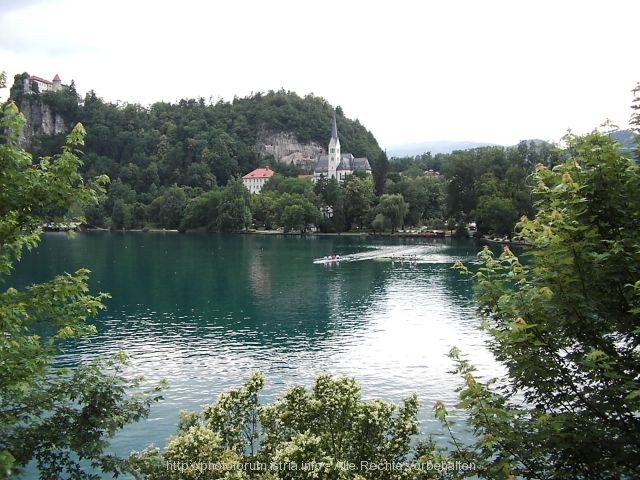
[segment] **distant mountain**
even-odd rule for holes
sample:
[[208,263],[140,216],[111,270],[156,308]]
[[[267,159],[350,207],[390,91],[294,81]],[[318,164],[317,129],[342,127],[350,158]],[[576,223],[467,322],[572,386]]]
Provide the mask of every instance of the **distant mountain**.
[[[440,153],[450,153],[456,150],[465,150],[489,146],[499,146],[498,144],[486,142],[458,141],[426,141],[417,143],[388,147],[386,151],[388,158],[394,158],[411,157],[430,152],[434,155]],[[625,153],[633,152],[637,148],[636,140],[633,131],[629,130],[621,130],[610,133],[609,136],[621,145],[621,151]],[[549,142],[538,139],[527,139],[527,143],[532,142],[537,145]]]
[[463,141],[427,141],[418,143],[389,147],[387,150],[387,155],[389,158],[394,157],[402,157],[420,155],[430,151],[432,154],[443,153],[450,153],[455,150],[464,150],[487,146],[498,146],[494,143]]
[[618,143],[619,143],[623,152],[628,153],[634,151],[637,147],[636,142],[633,131],[629,130],[620,130],[611,133],[608,135]]

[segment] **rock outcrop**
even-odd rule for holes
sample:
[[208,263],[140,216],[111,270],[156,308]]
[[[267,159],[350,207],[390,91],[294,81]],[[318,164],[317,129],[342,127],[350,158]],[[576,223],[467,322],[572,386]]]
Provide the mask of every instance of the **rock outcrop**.
[[64,133],[68,132],[68,127],[60,114],[53,112],[50,106],[39,99],[28,98],[21,101],[19,107],[26,120],[23,131],[18,140],[19,145],[23,148],[28,149],[31,145],[34,136],[43,135],[52,135]]
[[262,155],[272,155],[276,161],[287,164],[294,164],[306,170],[313,170],[318,157],[326,152],[324,147],[315,142],[311,142],[306,144],[299,142],[294,134],[289,132],[261,132],[258,136],[255,148]]

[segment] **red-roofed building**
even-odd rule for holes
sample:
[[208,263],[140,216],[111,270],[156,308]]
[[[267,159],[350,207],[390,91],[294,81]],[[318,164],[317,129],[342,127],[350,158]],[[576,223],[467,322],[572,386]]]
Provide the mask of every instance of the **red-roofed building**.
[[41,92],[52,91],[56,92],[61,90],[63,86],[61,83],[61,80],[58,74],[56,74],[52,81],[47,80],[41,77],[33,75],[29,77],[24,79],[24,92]]
[[264,185],[275,173],[268,167],[258,168],[247,174],[242,177],[243,185],[253,194],[258,194],[261,190]]

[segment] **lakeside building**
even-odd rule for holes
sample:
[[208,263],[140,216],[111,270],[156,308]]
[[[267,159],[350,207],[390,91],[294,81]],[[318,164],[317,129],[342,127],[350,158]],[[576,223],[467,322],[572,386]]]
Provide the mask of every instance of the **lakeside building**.
[[321,178],[329,179],[334,178],[341,182],[349,175],[353,174],[354,170],[362,170],[371,175],[371,167],[368,158],[364,157],[355,158],[351,153],[341,153],[336,121],[336,117],[334,112],[331,136],[328,148],[328,154],[321,155],[317,160],[313,175],[314,184]]
[[[322,178],[329,179],[334,178],[339,182],[344,181],[348,175],[353,174],[356,170],[366,172],[368,175],[372,173],[370,164],[367,157],[355,157],[350,153],[342,153],[339,140],[335,113],[334,112],[331,136],[326,154],[322,154],[317,158],[313,173],[312,175],[299,176],[299,178],[310,178],[315,184]],[[248,190],[254,194],[259,194],[264,184],[275,174],[269,167],[255,169],[242,177],[243,183]]]
[[248,189],[250,193],[255,194],[259,194],[262,188],[267,181],[270,180],[274,173],[268,166],[263,168],[258,168],[243,176],[242,179],[244,186]]

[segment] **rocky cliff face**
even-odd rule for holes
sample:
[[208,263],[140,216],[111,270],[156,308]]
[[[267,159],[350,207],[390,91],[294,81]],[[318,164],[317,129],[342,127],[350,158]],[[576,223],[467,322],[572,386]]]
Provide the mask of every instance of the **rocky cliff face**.
[[262,155],[272,155],[279,162],[290,164],[294,164],[308,170],[312,170],[319,155],[326,153],[325,148],[314,142],[307,144],[303,144],[299,142],[293,133],[287,132],[261,132],[256,143],[256,150]]
[[23,131],[18,141],[21,147],[26,149],[30,148],[33,137],[39,135],[52,135],[64,133],[68,132],[68,127],[60,114],[52,112],[51,107],[43,102],[39,99],[33,99],[23,99],[20,103],[20,110],[25,117],[26,121]]

